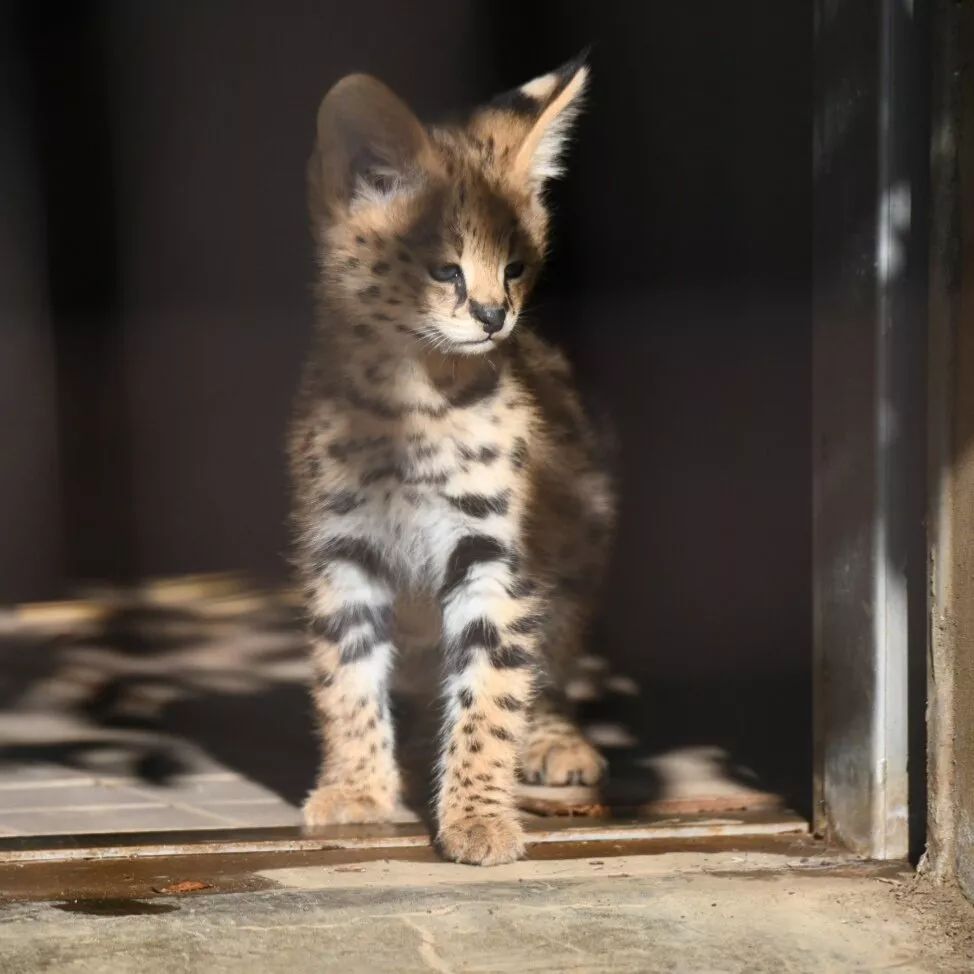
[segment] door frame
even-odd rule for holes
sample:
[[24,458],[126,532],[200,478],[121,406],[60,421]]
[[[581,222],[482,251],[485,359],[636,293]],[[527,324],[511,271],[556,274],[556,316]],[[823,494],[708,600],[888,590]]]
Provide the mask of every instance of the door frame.
[[924,826],[924,705],[927,635],[926,449],[929,133],[928,11],[923,0],[815,0],[813,324],[813,633],[815,724],[814,828],[864,857],[901,860],[922,847]]

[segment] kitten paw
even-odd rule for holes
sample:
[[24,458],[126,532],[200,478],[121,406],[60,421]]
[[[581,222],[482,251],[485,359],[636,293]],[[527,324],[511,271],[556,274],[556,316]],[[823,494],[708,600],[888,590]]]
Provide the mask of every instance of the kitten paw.
[[317,787],[310,793],[303,806],[303,815],[305,824],[310,827],[332,824],[369,823],[378,823],[392,821],[396,810],[396,803],[386,796],[348,790],[332,785]]
[[512,862],[523,857],[525,848],[522,828],[516,819],[497,816],[481,816],[472,815],[452,822],[441,828],[437,839],[438,845],[444,857],[456,862],[478,865],[494,865]]
[[594,785],[603,777],[608,763],[597,749],[577,733],[569,735],[554,737],[544,737],[529,742],[522,756],[522,777],[527,783],[554,786],[577,785]]

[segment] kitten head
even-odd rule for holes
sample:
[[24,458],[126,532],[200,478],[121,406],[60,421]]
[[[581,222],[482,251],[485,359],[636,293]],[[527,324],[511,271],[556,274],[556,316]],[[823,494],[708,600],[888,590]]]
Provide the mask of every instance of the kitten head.
[[506,94],[477,110],[463,126],[426,127],[384,84],[367,75],[349,75],[326,94],[318,113],[316,146],[309,165],[310,211],[322,269],[321,287],[326,300],[339,305],[361,341],[386,340],[410,349],[436,348],[449,354],[483,354],[511,335],[541,265],[547,242],[546,182],[561,173],[562,156],[586,86],[588,69],[581,57]]

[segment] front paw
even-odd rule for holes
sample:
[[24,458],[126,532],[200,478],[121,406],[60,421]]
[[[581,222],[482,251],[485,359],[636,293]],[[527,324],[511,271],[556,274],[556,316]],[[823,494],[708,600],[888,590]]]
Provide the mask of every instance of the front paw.
[[542,784],[552,786],[579,785],[593,785],[599,782],[605,773],[607,762],[595,747],[578,734],[573,734],[530,741],[522,757],[522,777],[528,784]]
[[317,788],[310,793],[303,806],[303,815],[306,826],[312,827],[332,824],[369,823],[379,823],[391,821],[396,813],[396,801],[388,795],[346,789],[336,785],[325,785]]
[[516,818],[491,815],[480,816],[473,814],[442,826],[437,839],[439,847],[444,857],[457,862],[479,865],[494,865],[512,862],[523,857],[525,848],[523,831]]

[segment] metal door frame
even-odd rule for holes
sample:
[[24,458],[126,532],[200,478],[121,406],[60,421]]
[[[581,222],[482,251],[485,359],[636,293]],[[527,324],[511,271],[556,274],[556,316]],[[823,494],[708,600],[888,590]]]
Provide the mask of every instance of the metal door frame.
[[815,0],[813,395],[813,634],[815,683],[815,827],[859,854],[880,859],[904,858],[923,840],[923,698],[927,630],[926,451],[925,442],[928,242],[927,221],[929,123],[928,20],[925,0]]

